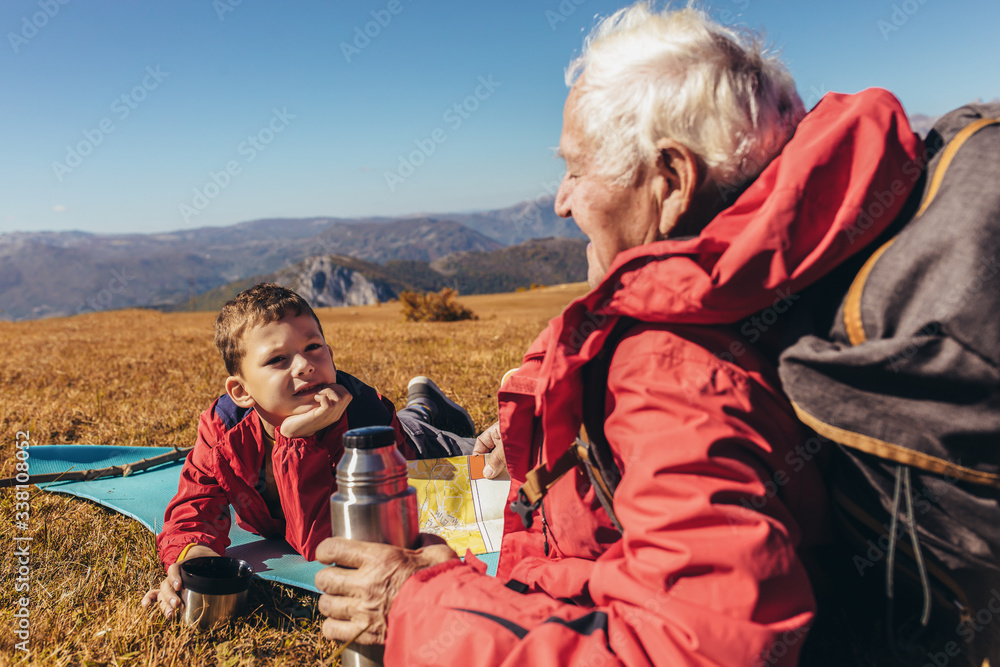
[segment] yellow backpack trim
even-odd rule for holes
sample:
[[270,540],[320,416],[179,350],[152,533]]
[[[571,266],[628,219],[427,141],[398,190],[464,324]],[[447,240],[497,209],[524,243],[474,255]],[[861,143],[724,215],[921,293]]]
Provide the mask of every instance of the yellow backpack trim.
[[993,487],[1000,488],[1000,475],[981,471],[955,464],[943,459],[869,436],[846,430],[823,422],[807,412],[796,403],[791,403],[800,421],[822,436],[841,444],[872,455],[950,478]]

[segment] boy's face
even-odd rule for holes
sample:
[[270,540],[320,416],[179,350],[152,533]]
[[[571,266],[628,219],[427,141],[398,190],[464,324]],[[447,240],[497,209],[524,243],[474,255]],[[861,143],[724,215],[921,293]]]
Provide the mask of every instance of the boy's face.
[[253,328],[246,332],[244,341],[246,353],[241,364],[240,374],[227,379],[227,392],[240,407],[254,407],[263,420],[273,426],[279,426],[284,419],[292,415],[306,412],[317,407],[315,394],[336,382],[336,370],[330,348],[326,343],[315,320],[307,312],[297,316],[288,315],[277,321]]

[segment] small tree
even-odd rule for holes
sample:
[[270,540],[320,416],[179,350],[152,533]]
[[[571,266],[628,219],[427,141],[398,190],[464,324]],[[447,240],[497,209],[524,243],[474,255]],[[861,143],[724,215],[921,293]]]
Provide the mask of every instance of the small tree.
[[420,294],[410,291],[404,291],[399,294],[404,320],[418,322],[443,322],[478,319],[472,311],[457,302],[457,292],[450,288],[445,288],[437,293],[431,292]]

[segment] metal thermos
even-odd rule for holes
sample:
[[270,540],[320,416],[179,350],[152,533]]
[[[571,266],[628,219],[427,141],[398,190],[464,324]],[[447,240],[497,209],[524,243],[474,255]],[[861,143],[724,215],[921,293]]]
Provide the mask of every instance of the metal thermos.
[[[419,540],[419,518],[415,488],[409,485],[405,460],[396,447],[396,431],[390,426],[376,426],[350,430],[343,436],[344,454],[337,467],[337,491],[331,497],[330,501],[333,536],[410,548],[416,547]],[[341,659],[343,667],[376,667],[382,665],[384,647],[356,645],[342,653]]]

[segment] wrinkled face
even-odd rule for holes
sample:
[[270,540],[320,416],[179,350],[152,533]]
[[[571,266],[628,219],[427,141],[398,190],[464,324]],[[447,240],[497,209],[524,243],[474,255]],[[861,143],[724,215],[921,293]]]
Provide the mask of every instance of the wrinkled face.
[[315,394],[336,382],[336,369],[330,348],[326,343],[315,320],[307,312],[297,316],[291,315],[248,331],[245,335],[246,354],[241,364],[240,380],[245,390],[254,400],[256,409],[263,420],[277,427],[286,417],[305,412],[316,407]]
[[612,179],[598,173],[594,155],[596,147],[584,135],[582,124],[577,116],[576,107],[579,92],[578,85],[572,88],[565,105],[559,152],[566,164],[566,172],[556,196],[555,211],[560,217],[572,217],[590,241],[587,249],[589,282],[592,288],[604,277],[615,257],[621,251],[658,240],[660,216],[659,207],[653,191],[649,168],[640,168],[633,183],[624,187],[615,184]]

